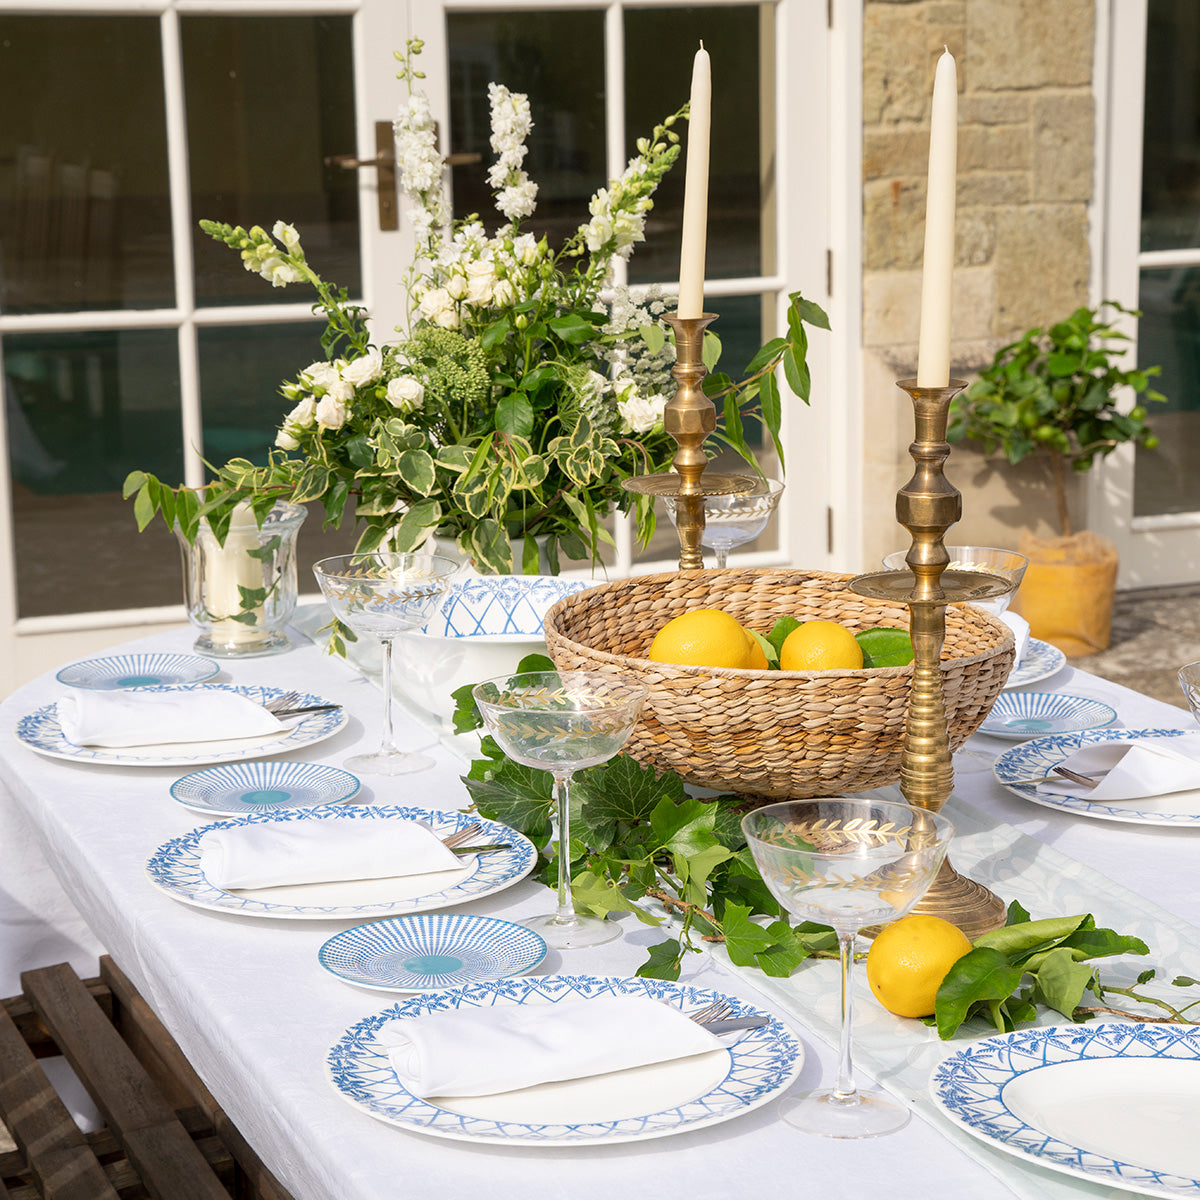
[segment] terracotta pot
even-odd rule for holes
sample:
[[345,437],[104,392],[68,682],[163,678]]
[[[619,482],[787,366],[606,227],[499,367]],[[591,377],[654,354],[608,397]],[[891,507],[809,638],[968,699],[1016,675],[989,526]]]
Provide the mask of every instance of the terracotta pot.
[[1030,562],[1012,607],[1029,622],[1031,635],[1061,649],[1068,657],[1083,657],[1109,647],[1118,562],[1117,550],[1111,540],[1087,532],[1046,541],[1029,537],[1022,539],[1020,549]]

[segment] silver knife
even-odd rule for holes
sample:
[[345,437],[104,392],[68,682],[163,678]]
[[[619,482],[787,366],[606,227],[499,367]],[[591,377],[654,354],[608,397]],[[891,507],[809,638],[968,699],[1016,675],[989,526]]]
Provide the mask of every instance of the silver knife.
[[718,1034],[760,1028],[769,1024],[773,1018],[766,1016],[722,1019],[709,1022],[701,1023],[703,1028],[714,1034]]
[[512,848],[510,844],[498,844],[467,845],[452,847],[452,853],[458,856],[469,856],[479,854],[484,854],[504,850],[508,850]]

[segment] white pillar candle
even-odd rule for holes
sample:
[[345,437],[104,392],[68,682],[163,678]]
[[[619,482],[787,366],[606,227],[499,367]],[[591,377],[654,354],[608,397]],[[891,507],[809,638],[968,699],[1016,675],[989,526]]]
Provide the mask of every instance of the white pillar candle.
[[711,105],[711,70],[709,56],[702,44],[695,56],[691,88],[687,142],[685,191],[682,233],[679,296],[677,313],[680,318],[699,318],[705,309],[703,299],[706,243]]
[[947,49],[940,58],[936,69],[932,103],[917,382],[920,387],[944,387],[948,385],[952,285],[955,237],[957,122],[957,81],[955,60]]
[[[242,608],[241,588],[259,589],[263,587],[263,562],[249,556],[248,551],[257,549],[261,543],[252,509],[244,503],[235,507],[224,546],[218,548],[215,537],[210,533],[204,568],[204,604],[212,619],[211,637],[216,644],[227,646],[244,645],[263,639],[263,614],[261,604],[248,610]],[[249,613],[257,619],[254,626],[231,618]]]

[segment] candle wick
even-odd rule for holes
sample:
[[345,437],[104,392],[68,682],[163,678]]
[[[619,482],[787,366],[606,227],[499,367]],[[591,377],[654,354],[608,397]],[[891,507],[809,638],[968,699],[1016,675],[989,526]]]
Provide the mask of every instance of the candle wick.
[[700,39],[699,46],[700,44],[700,49],[703,50],[704,48],[704,44],[703,39]]

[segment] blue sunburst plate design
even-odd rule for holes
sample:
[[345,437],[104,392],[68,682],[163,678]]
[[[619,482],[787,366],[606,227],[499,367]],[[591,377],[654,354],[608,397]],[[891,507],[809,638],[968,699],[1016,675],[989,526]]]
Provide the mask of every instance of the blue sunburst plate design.
[[1192,790],[1124,801],[1092,802],[1083,797],[1036,790],[1037,782],[1054,779],[1053,770],[1083,746],[1101,741],[1180,737],[1190,732],[1177,729],[1100,729],[1084,733],[1038,738],[1007,750],[996,759],[992,770],[999,782],[1011,791],[1036,804],[1090,818],[1140,824],[1188,827],[1200,827],[1200,791]]
[[1116,712],[1111,706],[1089,698],[1050,692],[1001,692],[978,731],[1000,738],[1023,739],[1047,735],[1079,733],[1109,725],[1116,717]]
[[[282,731],[252,738],[202,742],[183,742],[121,748],[80,746],[68,741],[62,731],[55,704],[50,704],[20,719],[15,730],[17,738],[32,750],[48,756],[78,762],[129,767],[197,766],[205,764],[260,758],[281,754],[325,740],[340,730],[349,720],[344,709],[310,714],[297,718]],[[261,704],[286,693],[283,688],[210,684],[205,689],[237,692]],[[296,707],[327,705],[332,702],[316,694],[297,693]],[[165,687],[139,689],[141,694],[179,690]]]
[[1005,689],[1021,688],[1048,678],[1058,672],[1066,664],[1066,657],[1063,651],[1049,643],[1031,637],[1019,665],[1012,670],[1004,685]]
[[215,766],[184,776],[173,783],[170,790],[172,797],[186,807],[209,815],[234,816],[286,808],[310,808],[345,802],[358,792],[361,785],[357,777],[341,769],[322,764],[291,761],[253,761]]
[[165,653],[145,653],[83,660],[62,668],[56,675],[58,681],[70,687],[97,690],[121,690],[158,686],[184,686],[205,681],[219,672],[221,666],[212,660],[192,655]]
[[777,1020],[742,1034],[723,1050],[662,1064],[469,1099],[418,1099],[400,1084],[375,1033],[391,1022],[442,1010],[515,1004],[552,1004],[563,1000],[619,994],[645,995],[665,1001],[686,1012],[696,1012],[716,999],[727,1001],[736,1016],[771,1016],[736,997],[668,981],[587,976],[548,976],[507,979],[405,1000],[350,1027],[331,1049],[325,1062],[332,1084],[347,1101],[380,1120],[411,1131],[458,1140],[526,1146],[594,1145],[658,1138],[724,1122],[766,1104],[792,1085],[805,1059],[802,1044]]
[[932,1096],[945,1115],[968,1132],[997,1148],[1051,1169],[1096,1183],[1158,1197],[1200,1199],[1200,1149],[1192,1132],[1192,1119],[1200,1103],[1200,1031],[1193,1027],[1107,1023],[1037,1028],[982,1039],[947,1057],[934,1071],[931,1081]]
[[397,992],[430,992],[501,979],[527,972],[539,964],[547,953],[546,942],[533,930],[504,920],[465,913],[422,913],[382,920],[343,931],[326,942],[318,952],[319,963],[331,973],[346,982],[373,989]]
[[[362,919],[445,908],[499,892],[523,879],[536,865],[537,853],[531,842],[512,828],[465,813],[398,806],[330,806],[314,809],[289,809],[232,819],[198,828],[161,846],[148,861],[146,869],[152,882],[178,901],[199,908],[243,916],[288,919]],[[364,837],[370,837],[372,826],[381,821],[419,821],[443,838],[472,823],[480,823],[479,843],[507,843],[511,849],[478,856],[462,857],[460,870],[400,879],[375,879],[298,885],[229,892],[210,883],[202,872],[200,843],[205,833],[242,824],[279,821],[353,821],[361,823]]]

